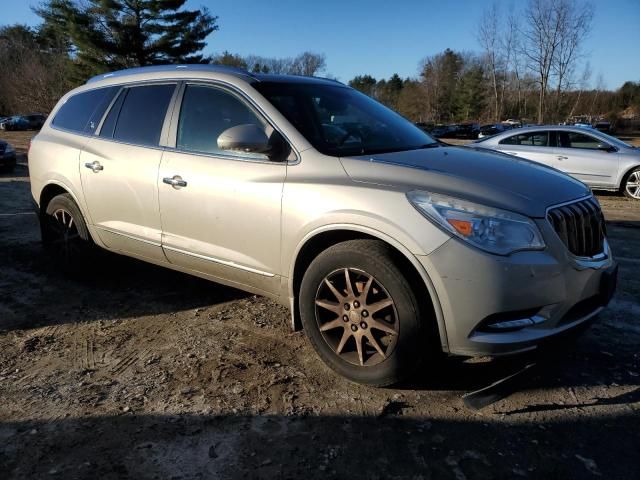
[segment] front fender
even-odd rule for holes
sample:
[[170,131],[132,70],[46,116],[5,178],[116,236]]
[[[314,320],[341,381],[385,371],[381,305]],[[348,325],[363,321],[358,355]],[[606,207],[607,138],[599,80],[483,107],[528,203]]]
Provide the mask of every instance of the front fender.
[[[292,329],[296,329],[296,308],[294,278],[295,265],[300,253],[308,242],[318,235],[332,231],[346,231],[362,233],[380,240],[390,245],[402,254],[411,264],[419,274],[430,296],[436,318],[443,351],[448,351],[448,343],[443,311],[433,282],[425,269],[413,252],[412,248],[419,251],[421,246],[407,237],[409,245],[404,244],[393,235],[371,227],[356,223],[327,223],[308,231],[299,241],[292,256],[288,271],[287,289],[291,313]],[[448,241],[447,236],[442,243]],[[406,237],[401,234],[397,236]]]

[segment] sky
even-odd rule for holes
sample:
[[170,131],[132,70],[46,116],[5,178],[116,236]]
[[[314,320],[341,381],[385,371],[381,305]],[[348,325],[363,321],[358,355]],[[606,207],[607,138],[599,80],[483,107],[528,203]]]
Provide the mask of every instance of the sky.
[[[481,51],[476,39],[477,26],[484,10],[492,4],[489,0],[314,0],[188,0],[187,8],[207,7],[218,18],[219,30],[210,35],[204,54],[214,54],[226,50],[243,55],[252,54],[273,57],[289,57],[305,51],[324,53],[327,59],[327,74],[346,82],[358,74],[369,74],[377,78],[387,78],[396,72],[402,77],[417,77],[420,60],[449,48],[460,51]],[[640,81],[640,0],[606,0],[596,2],[592,31],[584,49],[591,66],[593,87],[601,73],[607,88],[616,89],[628,80]],[[23,23],[36,26],[40,19],[30,10],[41,0],[0,0],[0,24]],[[506,20],[510,6],[519,4],[522,0],[497,0]]]

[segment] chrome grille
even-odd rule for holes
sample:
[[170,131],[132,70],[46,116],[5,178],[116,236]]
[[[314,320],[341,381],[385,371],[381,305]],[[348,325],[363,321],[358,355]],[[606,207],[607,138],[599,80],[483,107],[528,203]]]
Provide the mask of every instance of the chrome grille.
[[547,218],[562,241],[572,254],[582,257],[591,257],[601,253],[603,249],[604,240],[606,233],[604,218],[599,205],[594,198],[590,197],[584,200],[554,208],[548,211]]

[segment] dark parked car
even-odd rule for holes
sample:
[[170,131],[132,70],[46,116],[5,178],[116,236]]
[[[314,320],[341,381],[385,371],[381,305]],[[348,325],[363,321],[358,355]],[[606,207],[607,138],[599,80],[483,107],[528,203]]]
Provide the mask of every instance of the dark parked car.
[[28,121],[24,117],[17,115],[19,116],[15,116],[9,117],[4,120],[0,123],[0,129],[7,130],[7,131],[12,130],[24,130],[28,129]]
[[18,115],[6,118],[0,122],[0,129],[9,130],[40,130],[46,120],[46,116],[42,114],[29,114],[27,115]]
[[41,129],[46,119],[46,115],[41,114],[37,113],[25,115],[22,118],[26,119],[29,125],[29,129],[37,130]]
[[611,132],[611,123],[607,121],[600,121],[595,124],[594,128],[602,132],[607,133]]
[[8,143],[4,141],[0,140],[0,171],[8,171],[10,172],[14,170],[16,163],[16,154],[14,148]]
[[431,133],[435,126],[433,123],[423,122],[416,122],[415,125],[422,130],[427,133]]
[[465,123],[457,125],[458,129],[456,132],[456,137],[459,138],[474,139],[478,138],[480,131],[480,126],[476,123]]
[[458,129],[458,125],[447,125],[445,126],[438,126],[431,131],[431,136],[438,138],[455,138],[457,134]]
[[479,133],[478,138],[482,138],[494,135],[503,132],[512,128],[511,125],[499,123],[497,124],[490,124],[482,126]]

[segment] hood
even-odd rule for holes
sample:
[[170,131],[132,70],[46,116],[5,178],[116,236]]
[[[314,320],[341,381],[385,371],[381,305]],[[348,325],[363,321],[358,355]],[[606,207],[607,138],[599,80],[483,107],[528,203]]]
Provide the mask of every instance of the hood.
[[590,194],[589,188],[581,182],[557,170],[534,162],[509,155],[471,148],[459,147],[439,147],[435,148],[352,157],[342,157],[341,161],[347,174],[357,182],[425,190],[430,192],[443,194],[498,208],[516,212],[530,217],[545,218],[547,207],[580,198]]

